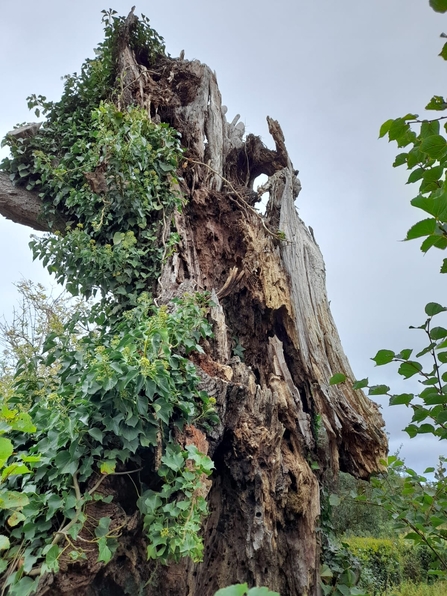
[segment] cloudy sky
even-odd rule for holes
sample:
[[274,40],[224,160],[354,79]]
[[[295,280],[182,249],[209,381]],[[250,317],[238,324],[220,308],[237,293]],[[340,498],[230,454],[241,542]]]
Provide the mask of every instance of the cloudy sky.
[[[187,59],[199,59],[215,69],[230,121],[239,112],[248,132],[261,135],[266,144],[271,145],[265,118],[269,115],[281,122],[290,156],[299,172],[303,188],[297,203],[302,219],[312,227],[326,261],[328,290],[332,311],[356,377],[390,384],[395,391],[410,390],[409,382],[401,383],[391,367],[375,368],[370,359],[381,347],[399,350],[420,343],[418,333],[407,328],[424,322],[424,306],[428,301],[447,302],[445,294],[447,279],[438,273],[443,254],[439,252],[423,256],[416,243],[399,242],[419,215],[408,203],[417,189],[405,185],[406,172],[391,167],[397,148],[378,138],[378,130],[383,121],[411,112],[420,113],[432,95],[445,95],[447,64],[437,56],[443,44],[439,34],[447,28],[447,18],[430,10],[427,0],[319,0],[255,0],[201,0],[158,2],[140,1],[135,10],[149,17],[152,25],[165,39],[169,53],[176,57],[183,48]],[[19,0],[3,3],[0,25],[0,137],[16,123],[35,119],[27,110],[25,98],[33,92],[58,100],[62,87],[61,76],[77,70],[102,38],[101,11],[110,7],[101,0]],[[39,264],[32,264],[28,245],[30,231],[0,218],[0,311],[8,316],[17,297],[12,283],[24,277],[47,283],[48,278]],[[392,453],[403,443],[401,454],[418,470],[435,463],[439,454],[447,455],[445,445],[428,438],[409,441],[402,431],[408,413],[404,407],[388,408],[382,399]],[[112,7],[125,16],[132,3],[116,0]]]

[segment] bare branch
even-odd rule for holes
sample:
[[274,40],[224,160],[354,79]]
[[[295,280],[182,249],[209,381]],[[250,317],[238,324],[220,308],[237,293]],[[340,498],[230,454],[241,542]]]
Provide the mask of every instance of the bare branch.
[[[38,231],[50,231],[50,227],[49,222],[44,220],[41,215],[42,209],[42,202],[38,195],[25,189],[24,187],[16,186],[10,181],[8,173],[0,172],[0,215],[16,223],[30,227]],[[52,230],[65,231],[65,221],[59,220],[53,224]]]

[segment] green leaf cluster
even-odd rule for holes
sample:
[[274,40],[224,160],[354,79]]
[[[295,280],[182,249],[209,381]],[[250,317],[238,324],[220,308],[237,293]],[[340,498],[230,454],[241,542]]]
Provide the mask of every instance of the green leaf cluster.
[[[34,254],[73,296],[98,298],[92,307],[80,310],[68,321],[51,327],[43,345],[20,353],[14,380],[0,385],[0,472],[0,528],[0,572],[4,572],[4,588],[12,596],[21,596],[35,592],[40,574],[58,571],[61,558],[79,561],[86,558],[86,545],[97,549],[99,562],[108,563],[117,548],[120,530],[112,518],[89,519],[89,506],[93,500],[111,500],[100,489],[104,479],[125,473],[132,479],[148,542],[148,557],[165,562],[189,556],[196,561],[202,559],[201,520],[207,512],[205,482],[214,464],[192,444],[184,447],[179,438],[186,424],[199,424],[205,429],[218,421],[213,399],[199,389],[200,378],[188,355],[195,351],[203,352],[202,341],[213,334],[207,319],[209,295],[186,295],[165,306],[156,307],[151,296],[156,290],[163,263],[175,249],[180,236],[171,229],[174,211],[182,206],[176,174],[182,152],[178,133],[165,124],[153,124],[146,109],[123,101],[125,92],[118,67],[119,37],[127,23],[113,11],[103,12],[106,39],[96,49],[96,58],[85,62],[79,74],[68,75],[60,102],[48,102],[44,96],[27,98],[29,107],[47,116],[37,135],[26,139],[7,136],[4,141],[12,155],[1,163],[11,180],[39,193],[44,203],[44,217],[51,223],[62,217],[68,223],[64,233],[51,233],[30,242]],[[148,68],[164,53],[163,41],[150,27],[144,16],[128,30],[128,42],[139,63]]]
[[[403,117],[386,121],[380,128],[379,137],[388,136],[389,141],[396,141],[399,148],[406,148],[406,151],[398,154],[394,162],[394,167],[405,165],[411,172],[408,178],[408,184],[418,183],[419,187],[417,196],[412,199],[411,204],[424,212],[426,217],[413,225],[407,233],[405,240],[423,238],[421,249],[425,254],[432,247],[444,250],[447,246],[447,184],[445,174],[447,167],[447,140],[441,133],[441,122],[447,117],[443,116],[430,120],[420,120],[417,114],[409,114]],[[447,102],[443,97],[435,96],[426,107],[427,110],[444,111],[447,107]],[[447,259],[444,259],[441,269],[442,274],[447,272]],[[447,59],[447,44],[445,45],[445,56],[442,51],[441,55]]]
[[[439,325],[434,325],[433,318],[442,313],[447,312],[447,308],[437,303],[431,302],[426,305],[425,310],[427,318],[423,324],[417,327],[409,327],[425,333],[427,342],[425,347],[419,351],[412,358],[413,350],[408,348],[404,349],[397,353],[390,350],[379,350],[372,360],[379,366],[394,363],[398,364],[397,373],[406,380],[414,377],[418,378],[421,388],[418,393],[411,392],[407,393],[392,394],[389,385],[379,385],[369,386],[368,378],[352,383],[355,389],[368,388],[369,396],[388,395],[390,405],[405,405],[412,408],[413,414],[411,422],[405,429],[411,438],[419,434],[432,434],[442,439],[447,439],[447,329]],[[346,376],[338,373],[332,377],[331,382],[335,384],[345,382]],[[430,365],[425,363],[428,356]]]
[[[175,189],[177,183],[175,175],[181,151],[178,133],[165,124],[153,124],[145,108],[133,105],[121,108],[121,88],[118,56],[120,36],[126,20],[110,11],[103,13],[105,40],[97,47],[95,59],[85,61],[79,73],[66,77],[63,95],[58,102],[49,102],[42,96],[28,97],[28,106],[47,117],[33,138],[17,138],[8,134],[2,144],[9,146],[12,155],[3,160],[1,168],[9,173],[11,180],[39,193],[44,202],[43,217],[50,223],[62,219],[67,221],[67,231],[62,235],[51,234],[31,242],[33,253],[73,295],[89,296],[97,292],[124,307],[135,306],[138,295],[144,290],[155,288],[163,260],[171,253],[178,236],[171,233],[171,215],[183,203]],[[128,42],[142,66],[150,67],[164,52],[163,42],[143,15],[130,29]]]
[[[200,340],[212,333],[205,317],[207,298],[193,295],[176,301],[172,313],[165,307],[156,308],[144,294],[137,305],[112,325],[99,327],[105,314],[96,310],[93,328],[72,345],[69,326],[48,335],[39,362],[19,361],[14,395],[9,400],[10,406],[26,401],[32,405],[26,413],[3,408],[1,430],[8,438],[0,437],[0,453],[3,467],[0,497],[0,526],[10,528],[2,540],[1,567],[8,570],[10,587],[19,586],[30,565],[14,570],[18,556],[26,555],[41,570],[57,570],[59,557],[70,547],[73,560],[83,556],[83,548],[71,546],[84,527],[89,501],[102,497],[98,490],[104,478],[115,473],[138,473],[133,482],[140,484],[155,471],[155,452],[160,449],[164,452],[158,472],[162,488],[143,492],[139,501],[149,542],[148,557],[160,556],[163,562],[183,556],[201,557],[200,521],[206,512],[206,503],[200,492],[205,477],[211,473],[213,465],[209,457],[198,452],[193,445],[183,450],[171,439],[174,428],[182,429],[186,423],[217,421],[213,400],[197,388],[199,380],[195,367],[186,356],[195,349],[201,351]],[[97,545],[99,560],[108,562],[118,544],[113,529],[105,536],[99,519],[94,541]],[[52,392],[43,396],[39,390],[39,376],[45,377],[45,367],[53,367],[56,361],[58,366],[57,383]],[[165,552],[161,553],[158,541],[166,527],[170,533]],[[149,493],[160,503],[150,520]],[[23,375],[23,368],[37,367],[33,375]]]
[[[379,507],[388,513],[393,520],[396,531],[402,533],[405,539],[411,541],[416,547],[421,546],[427,548],[430,555],[428,574],[440,578],[447,577],[447,509],[447,483],[445,463],[445,458],[441,457],[437,468],[431,467],[426,469],[422,475],[410,468],[406,467],[403,461],[397,456],[389,456],[386,462],[387,473],[371,479],[372,490],[368,496],[361,494],[357,495],[357,500],[367,505]],[[399,489],[395,490],[397,477]]]
[[181,153],[177,133],[164,124],[155,125],[150,120],[146,111],[138,107],[130,107],[123,113],[112,103],[103,103],[92,112],[87,132],[79,134],[75,144],[71,145],[59,156],[39,150],[33,152],[35,172],[40,175],[39,184],[41,195],[69,221],[73,222],[64,234],[48,234],[31,242],[34,258],[39,258],[48,269],[74,295],[90,296],[98,291],[103,298],[108,297],[123,306],[135,306],[139,294],[144,289],[154,287],[168,250],[172,212],[181,206],[181,199],[173,189],[178,158]]
[[166,563],[170,560],[178,561],[181,557],[190,556],[196,563],[203,559],[203,545],[200,535],[201,521],[207,510],[206,502],[203,496],[204,480],[210,473],[214,466],[208,457],[200,453],[195,445],[187,445],[184,450],[177,445],[167,447],[165,454],[161,459],[162,464],[158,471],[159,476],[163,479],[164,485],[162,490],[157,492],[150,490],[144,492],[138,501],[148,539],[147,555],[149,559],[155,559]]

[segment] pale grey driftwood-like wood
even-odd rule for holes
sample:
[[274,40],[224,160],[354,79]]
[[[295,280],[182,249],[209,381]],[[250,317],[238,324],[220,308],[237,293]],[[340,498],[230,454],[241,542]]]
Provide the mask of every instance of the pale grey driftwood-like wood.
[[[41,217],[42,202],[36,193],[31,192],[20,186],[14,186],[10,179],[8,174],[4,172],[0,172],[0,215],[16,223],[30,227],[37,231],[49,231],[49,224]],[[65,230],[65,223],[59,219],[51,229],[61,231]]]

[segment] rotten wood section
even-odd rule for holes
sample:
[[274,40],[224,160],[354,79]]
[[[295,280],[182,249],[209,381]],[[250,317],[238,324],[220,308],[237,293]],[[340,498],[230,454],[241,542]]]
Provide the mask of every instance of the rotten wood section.
[[[338,371],[353,377],[326,299],[324,260],[311,232],[297,214],[295,203],[301,188],[278,121],[267,119],[276,149],[268,149],[256,135],[246,137],[238,116],[228,123],[214,72],[201,62],[160,58],[155,67],[139,64],[127,43],[123,43],[119,63],[126,72],[126,92],[121,98],[123,105],[133,102],[145,106],[154,122],[167,122],[181,133],[185,154],[180,170],[180,189],[187,200],[186,208],[175,216],[175,225],[182,239],[177,252],[165,266],[159,284],[158,304],[187,291],[206,290],[212,292],[214,338],[204,345],[205,355],[194,357],[204,388],[216,399],[221,421],[206,437],[216,468],[208,496],[210,515],[202,527],[206,555],[200,565],[186,560],[163,569],[144,561],[144,538],[134,521],[123,529],[122,544],[112,562],[101,570],[80,564],[47,579],[40,593],[55,596],[83,593],[92,596],[107,593],[212,596],[218,588],[238,582],[267,586],[285,596],[317,596],[319,592],[319,541],[317,529],[322,485],[341,469],[364,479],[381,469],[380,461],[388,451],[379,407],[349,384],[329,386],[329,378]],[[33,213],[24,218],[10,205],[15,199],[6,186],[1,189],[2,213],[27,226],[38,219]],[[261,172],[269,177],[265,188],[270,196],[265,217],[255,211],[258,193],[251,185]],[[134,519],[129,490],[121,488],[130,521]],[[244,348],[243,359],[233,354],[236,344]],[[120,503],[119,486],[114,493]]]

